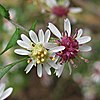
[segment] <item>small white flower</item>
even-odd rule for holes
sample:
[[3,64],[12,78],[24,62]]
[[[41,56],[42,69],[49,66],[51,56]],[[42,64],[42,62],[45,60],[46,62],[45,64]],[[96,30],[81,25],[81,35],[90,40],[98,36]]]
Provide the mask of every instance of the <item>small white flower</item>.
[[22,40],[18,40],[17,43],[20,46],[26,49],[16,49],[13,51],[17,54],[22,55],[28,55],[30,57],[28,61],[29,64],[28,65],[25,70],[27,74],[30,70],[31,70],[33,66],[37,66],[37,73],[39,77],[42,77],[42,67],[44,68],[48,75],[52,75],[51,74],[50,68],[53,67],[55,69],[59,68],[58,67],[58,65],[54,63],[54,59],[56,58],[52,57],[56,54],[55,53],[65,49],[65,47],[63,46],[57,46],[57,44],[50,43],[48,42],[50,38],[50,34],[51,34],[49,30],[46,31],[44,35],[44,33],[42,29],[40,30],[39,30],[38,34],[38,38],[35,32],[31,30],[29,32],[30,40],[26,35],[22,34],[21,37]]
[[[64,21],[64,31],[61,35],[61,33],[56,27],[56,26],[51,23],[49,23],[48,27],[55,36],[59,38],[60,39],[56,42],[61,46],[65,46],[65,49],[61,52],[56,54],[60,57],[62,65],[63,63],[68,61],[69,62],[73,65],[75,66],[74,61],[73,63],[73,59],[77,56],[78,56],[78,54],[80,51],[85,52],[90,51],[92,48],[90,46],[82,45],[90,41],[91,39],[91,37],[89,36],[82,36],[83,32],[83,30],[81,29],[77,30],[75,35],[73,36],[71,33],[71,26],[70,21],[66,18]],[[61,68],[60,66],[60,70],[57,69],[56,75],[57,74],[57,76],[60,76],[61,74],[62,71],[64,67],[64,66],[63,64]],[[87,60],[80,56],[80,58],[86,61],[87,61]],[[71,69],[70,70],[71,72]],[[59,72],[58,71],[59,71],[61,72]],[[59,74],[58,73],[61,73]]]
[[78,7],[70,7],[70,3],[69,0],[66,1],[66,0],[65,1],[63,4],[58,4],[56,0],[45,0],[46,4],[50,7],[52,13],[57,16],[61,17],[69,15],[69,13],[78,13],[82,11],[82,9]]
[[5,84],[4,83],[0,83],[0,100],[4,100],[5,99],[12,93],[13,89],[12,87],[9,88],[5,90]]

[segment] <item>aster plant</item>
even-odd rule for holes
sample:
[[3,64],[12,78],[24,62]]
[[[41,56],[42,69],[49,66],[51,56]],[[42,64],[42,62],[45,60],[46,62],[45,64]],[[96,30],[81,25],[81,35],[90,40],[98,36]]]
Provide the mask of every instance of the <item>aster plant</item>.
[[[46,30],[45,35],[44,33],[42,29],[41,28],[38,32],[38,36],[33,30],[35,29],[35,25],[34,22],[30,31],[25,28],[22,26],[14,22],[10,17],[8,10],[6,10],[1,4],[0,6],[0,14],[10,22],[14,25],[16,26],[16,30],[12,36],[6,47],[0,54],[1,55],[7,51],[9,49],[13,47],[16,43],[16,41],[18,45],[22,47],[22,49],[15,49],[14,52],[19,55],[21,55],[27,57],[23,59],[10,64],[5,66],[0,69],[0,78],[1,78],[15,65],[23,61],[27,60],[28,64],[25,70],[27,74],[33,67],[33,66],[37,67],[37,75],[40,77],[42,77],[43,69],[41,68],[44,68],[48,75],[51,75],[51,67],[54,68],[57,76],[60,77],[61,74],[63,70],[65,63],[68,62],[70,73],[71,74],[71,65],[76,68],[76,64],[74,63],[74,59],[79,58],[80,58],[86,62],[88,62],[88,60],[83,58],[79,53],[82,51],[85,52],[92,50],[90,46],[83,45],[86,43],[90,41],[92,37],[88,36],[82,36],[83,32],[83,30],[82,29],[76,30],[74,36],[71,32],[71,26],[70,21],[66,18],[64,21],[64,32],[61,33],[56,27],[56,26],[51,23],[49,23],[48,28],[50,28]],[[56,10],[55,7],[59,7],[56,9],[62,9],[62,8],[68,10],[66,14],[66,16],[69,11],[73,11],[80,12],[81,10],[81,8],[71,9],[73,8],[68,7],[70,3],[67,1],[66,5],[68,5],[64,8],[62,7],[64,6],[59,6],[55,0],[47,0],[46,2],[50,7],[54,7],[54,10]],[[51,32],[55,35],[55,36],[59,38],[54,42],[50,42],[49,39],[50,41]],[[25,34],[21,34],[21,40],[19,40],[20,36],[20,30],[22,30],[25,32],[29,33],[29,39]],[[63,12],[62,10],[60,11],[56,11],[59,13]],[[63,14],[62,15],[59,16],[63,16]],[[51,31],[50,33],[50,29]]]
[[53,67],[54,69],[58,69],[58,65],[54,63],[55,58],[54,57],[56,53],[57,52],[58,52],[65,49],[65,47],[63,46],[58,46],[54,43],[52,43],[48,42],[50,38],[50,34],[51,34],[49,30],[48,29],[45,33],[45,36],[43,31],[41,28],[38,33],[38,38],[35,32],[31,30],[29,32],[30,40],[26,35],[22,34],[21,35],[21,39],[23,40],[17,40],[17,44],[25,49],[16,49],[13,51],[17,54],[22,55],[28,55],[29,57],[28,61],[28,65],[25,70],[27,74],[30,70],[31,70],[33,66],[37,66],[37,73],[39,77],[42,77],[42,67],[44,68],[48,75],[52,75],[51,74],[50,68]]
[[69,66],[70,72],[71,75],[71,68],[70,64],[71,65],[74,67],[76,67],[76,64],[74,63],[74,59],[78,57],[79,58],[85,61],[86,62],[88,62],[88,60],[79,55],[81,54],[78,53],[83,52],[87,52],[91,50],[91,47],[89,46],[83,45],[86,43],[90,41],[91,39],[91,37],[89,36],[82,36],[83,32],[83,30],[81,29],[75,31],[75,34],[72,34],[71,31],[71,25],[69,19],[66,18],[64,21],[64,32],[61,33],[57,28],[56,26],[51,23],[48,24],[48,27],[55,36],[58,37],[58,41],[57,39],[56,42],[59,46],[64,46],[65,48],[65,49],[61,51],[56,53],[56,57],[57,56],[59,57],[59,61],[58,63],[60,64],[59,69],[56,70],[56,74],[59,78],[63,70],[64,66],[64,65],[67,61]]

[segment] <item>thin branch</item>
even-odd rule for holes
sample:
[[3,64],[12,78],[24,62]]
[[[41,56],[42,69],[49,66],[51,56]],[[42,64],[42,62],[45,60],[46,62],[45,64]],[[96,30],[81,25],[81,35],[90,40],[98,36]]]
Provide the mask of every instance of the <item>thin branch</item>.
[[7,20],[9,21],[15,26],[26,32],[30,32],[22,26],[16,23],[12,20],[10,19],[11,20]]

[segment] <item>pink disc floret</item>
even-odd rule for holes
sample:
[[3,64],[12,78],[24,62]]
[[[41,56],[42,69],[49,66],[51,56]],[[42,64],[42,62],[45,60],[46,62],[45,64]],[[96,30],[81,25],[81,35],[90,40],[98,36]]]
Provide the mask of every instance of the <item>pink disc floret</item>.
[[56,6],[52,8],[52,13],[59,17],[67,16],[68,12],[69,12],[69,8],[68,8],[61,6]]
[[65,46],[65,49],[62,51],[57,53],[58,57],[59,55],[61,59],[62,64],[63,63],[70,60],[71,59],[75,58],[75,55],[76,57],[79,51],[78,48],[79,50],[79,45],[77,40],[71,36],[67,37],[68,36],[65,36],[61,38],[62,39],[56,42],[60,44],[59,45]]

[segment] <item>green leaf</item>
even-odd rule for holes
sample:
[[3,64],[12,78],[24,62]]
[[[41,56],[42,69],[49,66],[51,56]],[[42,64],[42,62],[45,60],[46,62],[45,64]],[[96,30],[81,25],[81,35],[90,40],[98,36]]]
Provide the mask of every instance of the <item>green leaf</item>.
[[34,31],[37,24],[37,21],[35,21],[32,25],[30,29],[31,30],[33,30]]
[[5,9],[7,8],[4,8],[0,3],[0,14],[7,19],[10,19],[10,16],[8,10]]
[[23,61],[27,60],[27,58],[23,58],[25,59],[22,59],[13,63],[10,64],[3,67],[0,67],[0,79],[8,72],[9,72],[10,69],[17,64]]
[[16,45],[17,40],[20,38],[20,30],[21,29],[17,28],[13,35],[8,43],[6,47],[0,54],[1,55],[9,49]]

